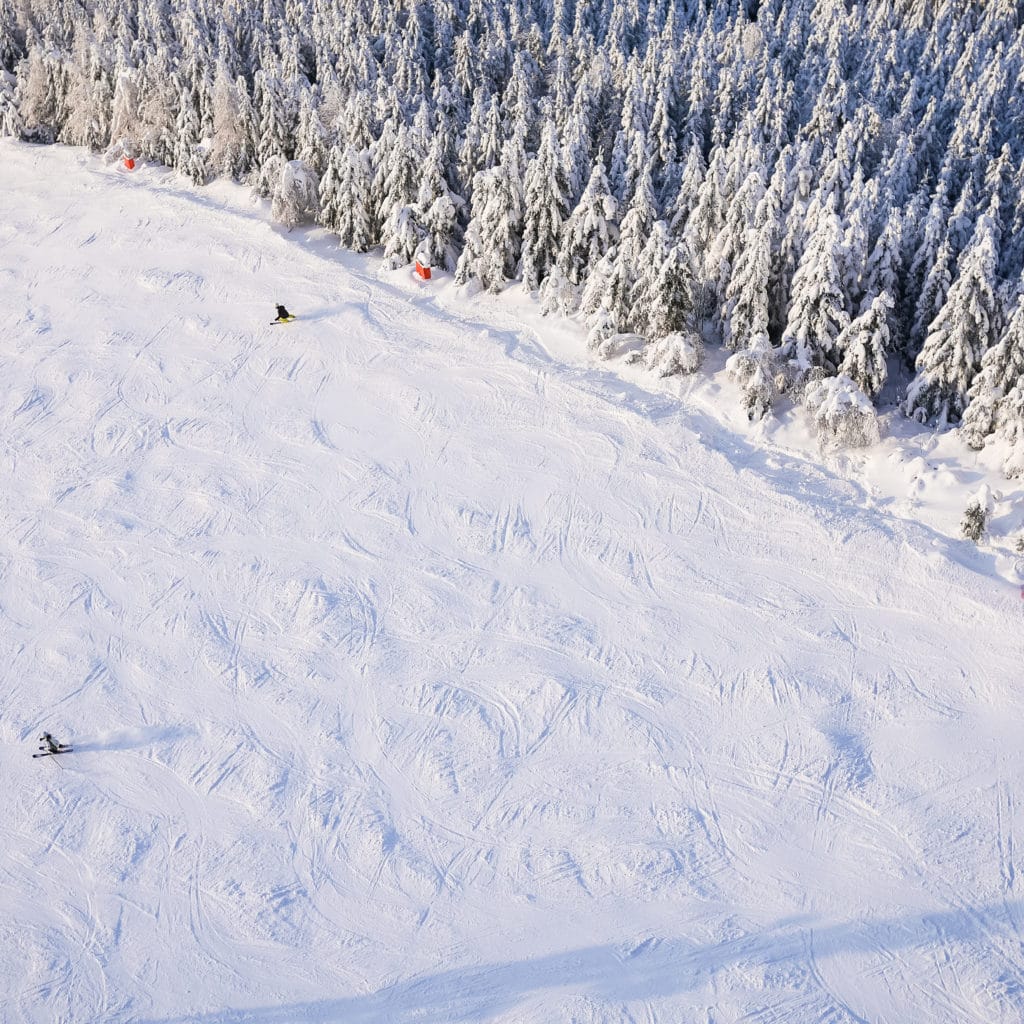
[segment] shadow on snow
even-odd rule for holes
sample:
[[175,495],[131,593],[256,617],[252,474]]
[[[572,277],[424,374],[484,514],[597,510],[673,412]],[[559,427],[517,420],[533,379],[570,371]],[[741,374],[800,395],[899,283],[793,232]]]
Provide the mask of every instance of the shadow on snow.
[[138,1021],[142,1024],[337,1024],[449,1024],[489,1020],[512,1009],[526,997],[545,990],[576,990],[598,1000],[617,1003],[664,998],[691,990],[724,968],[738,964],[778,967],[785,962],[812,962],[842,955],[875,955],[891,961],[891,951],[980,942],[993,962],[1002,959],[1001,986],[1009,1001],[1024,998],[1024,969],[1020,963],[998,953],[998,937],[1003,934],[1017,945],[1016,921],[1024,908],[1024,903],[1013,902],[982,909],[949,910],[880,921],[818,926],[809,916],[791,918],[766,931],[704,947],[685,939],[649,939],[633,948],[604,946],[561,953],[520,962],[459,968],[410,981],[403,981],[369,994],[244,1009],[229,1008]]

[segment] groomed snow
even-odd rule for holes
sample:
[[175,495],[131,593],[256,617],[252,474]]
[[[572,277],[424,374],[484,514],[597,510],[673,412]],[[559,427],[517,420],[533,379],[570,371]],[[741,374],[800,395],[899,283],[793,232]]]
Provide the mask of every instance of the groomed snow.
[[[0,143],[0,736],[0,1019],[165,1024],[676,1022],[1019,1024],[1024,1003],[1024,912],[1018,879],[1024,602],[984,552],[866,503],[860,486],[747,439],[669,393],[565,357],[505,304],[438,302],[432,285],[378,275],[376,261],[338,253],[323,236],[281,236],[239,188],[220,183],[198,192],[162,170],[124,172],[77,151]],[[60,763],[29,758],[43,728],[77,745]],[[303,315],[292,326],[269,326],[275,301]]]

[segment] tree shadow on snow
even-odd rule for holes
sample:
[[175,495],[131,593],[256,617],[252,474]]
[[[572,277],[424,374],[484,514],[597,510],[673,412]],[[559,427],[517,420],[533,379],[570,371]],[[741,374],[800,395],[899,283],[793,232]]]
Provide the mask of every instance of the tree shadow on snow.
[[1024,997],[1024,968],[996,952],[999,936],[1005,936],[1016,949],[1021,937],[1017,922],[1024,920],[1024,902],[1006,902],[988,908],[941,911],[933,914],[913,914],[897,919],[821,926],[808,916],[786,920],[768,930],[704,947],[686,939],[649,939],[634,947],[604,946],[561,953],[520,962],[460,968],[413,980],[400,982],[367,995],[241,1009],[227,1008],[209,1012],[146,1020],[139,1024],[335,1024],[452,1024],[487,1021],[514,1008],[526,997],[550,989],[572,991],[614,1004],[670,997],[709,983],[717,971],[740,964],[755,972],[759,966],[776,970],[787,963],[809,964],[843,955],[866,955],[889,961],[894,950],[919,948],[924,952],[971,943],[983,945],[991,956],[992,970],[1000,972],[1000,986],[1010,1002]]

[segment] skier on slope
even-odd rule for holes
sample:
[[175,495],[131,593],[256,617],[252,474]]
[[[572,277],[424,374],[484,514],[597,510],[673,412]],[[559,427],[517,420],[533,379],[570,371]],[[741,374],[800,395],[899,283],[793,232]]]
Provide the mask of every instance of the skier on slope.
[[286,321],[294,318],[282,304],[276,304],[277,314],[276,321]]
[[[44,744],[46,752],[50,754],[54,754],[66,752],[70,749],[69,745],[61,743],[54,738],[49,732],[44,732],[40,737],[40,742]],[[40,750],[45,749],[41,745]]]

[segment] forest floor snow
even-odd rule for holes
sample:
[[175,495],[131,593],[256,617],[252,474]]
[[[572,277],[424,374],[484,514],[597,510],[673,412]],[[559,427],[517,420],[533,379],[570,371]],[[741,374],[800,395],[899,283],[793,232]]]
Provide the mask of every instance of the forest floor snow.
[[[588,360],[568,326],[543,321],[514,296],[463,300],[445,278],[429,284],[336,249],[321,232],[281,234],[235,185],[194,189],[162,169],[120,170],[76,150],[0,142],[0,655],[0,1016],[4,1021],[213,1022],[459,1022],[960,1022],[1019,1024],[1024,992],[1024,928],[1017,808],[1024,805],[1021,663],[1024,604],[1011,580],[1009,549],[959,541],[940,510],[941,479],[909,495],[884,492],[899,449],[969,490],[978,471],[954,461],[947,438],[890,437],[878,452],[820,464],[788,421],[752,431],[712,412],[722,377],[666,383]],[[44,728],[76,745],[61,761],[29,757]],[[302,315],[293,325],[269,325],[276,301]],[[1019,528],[1019,510],[1002,508],[1006,531]]]

